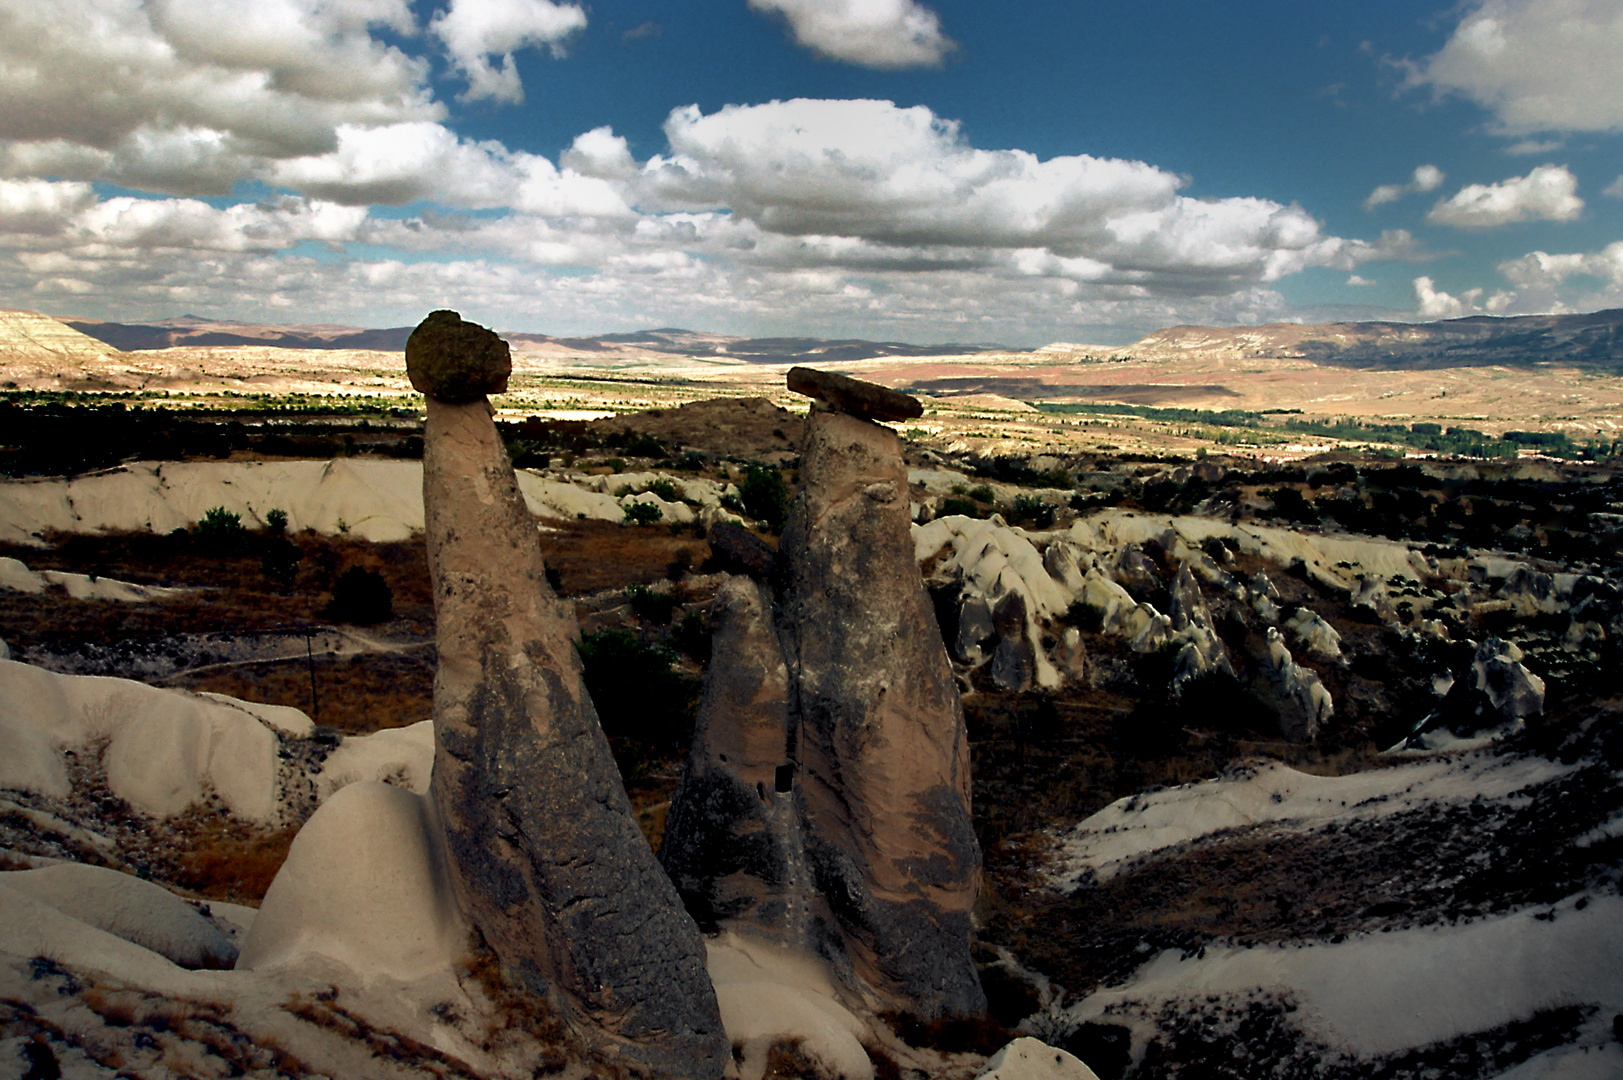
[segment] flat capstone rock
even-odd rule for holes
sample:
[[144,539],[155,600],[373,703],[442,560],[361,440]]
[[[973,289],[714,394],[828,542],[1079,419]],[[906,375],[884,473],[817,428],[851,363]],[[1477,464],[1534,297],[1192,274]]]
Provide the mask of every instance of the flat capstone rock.
[[821,401],[837,411],[877,421],[897,421],[917,418],[923,414],[923,406],[918,400],[904,393],[876,384],[833,373],[797,366],[788,371],[787,384],[789,390]]
[[407,340],[405,354],[409,380],[415,389],[438,401],[455,404],[468,403],[506,390],[512,367],[509,345],[490,329],[463,320],[456,311],[440,310],[432,313],[417,326]]

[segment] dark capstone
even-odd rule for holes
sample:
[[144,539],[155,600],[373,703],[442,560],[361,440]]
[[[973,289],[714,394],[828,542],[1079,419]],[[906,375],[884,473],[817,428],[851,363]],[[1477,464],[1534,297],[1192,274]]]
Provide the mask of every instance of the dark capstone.
[[409,379],[413,387],[427,396],[446,403],[465,403],[505,391],[512,366],[508,344],[492,331],[477,324],[463,321],[456,311],[440,310],[432,313],[412,332],[406,344],[405,353]]
[[743,573],[758,580],[766,580],[770,577],[776,553],[764,540],[740,526],[730,522],[718,522],[710,528],[706,538],[720,569]]
[[799,366],[790,369],[787,378],[787,386],[791,391],[823,401],[835,410],[877,421],[896,421],[916,418],[923,414],[922,404],[911,396],[879,385],[837,374]]

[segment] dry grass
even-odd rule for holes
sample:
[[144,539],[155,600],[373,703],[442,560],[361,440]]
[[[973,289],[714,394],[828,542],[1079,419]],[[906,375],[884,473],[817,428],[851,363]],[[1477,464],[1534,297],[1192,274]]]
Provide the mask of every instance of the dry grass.
[[190,690],[214,692],[253,701],[299,708],[320,724],[352,735],[406,726],[431,718],[435,655],[431,646],[405,653],[359,654],[344,658],[316,657],[314,664],[315,695],[312,700],[310,667],[305,658],[214,668],[177,677],[169,684]]
[[277,829],[258,828],[227,815],[214,813],[202,807],[194,807],[172,822],[176,833],[173,847],[177,855],[170,870],[173,882],[206,898],[257,905],[263,898],[286,856],[298,829],[295,825]]
[[549,568],[558,572],[564,596],[573,596],[637,584],[649,584],[669,578],[673,571],[685,566],[700,567],[710,556],[709,546],[688,527],[675,534],[665,525],[627,526],[601,521],[547,522],[553,530],[541,535],[541,548]]

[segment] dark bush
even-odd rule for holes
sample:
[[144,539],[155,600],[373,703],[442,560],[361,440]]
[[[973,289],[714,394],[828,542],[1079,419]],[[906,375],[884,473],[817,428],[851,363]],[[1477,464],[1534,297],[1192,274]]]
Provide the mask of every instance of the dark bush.
[[984,518],[987,514],[980,504],[961,496],[948,496],[941,501],[936,510],[936,517],[942,517],[958,515],[976,518]]
[[743,512],[749,516],[765,523],[773,534],[780,533],[787,518],[790,496],[789,489],[778,469],[763,465],[751,463],[744,466],[744,476],[738,485]]
[[656,625],[667,625],[670,621],[677,602],[676,598],[668,591],[655,591],[643,585],[634,584],[628,587],[627,592],[629,604],[638,616]]
[[584,665],[584,679],[605,733],[612,739],[627,739],[663,749],[676,748],[691,737],[699,687],[698,681],[684,676],[674,666],[676,656],[672,650],[640,640],[635,634],[623,630],[585,635],[577,646]]
[[240,553],[247,544],[248,535],[239,515],[226,509],[221,505],[207,510],[193,529],[193,533],[199,540],[204,550],[218,555],[232,555]]
[[623,524],[639,525],[654,524],[663,519],[663,511],[659,506],[650,503],[633,502],[625,505],[623,512]]
[[274,534],[265,544],[261,562],[261,573],[278,588],[285,590],[291,589],[295,579],[298,565],[302,560],[303,554],[299,545],[279,534]]
[[341,573],[334,583],[331,598],[324,613],[333,621],[364,625],[387,621],[393,617],[391,588],[379,572],[353,566]]
[[1026,523],[1037,529],[1045,529],[1053,526],[1055,511],[1054,506],[1036,497],[1022,494],[1015,497],[1010,510],[1010,521],[1015,524]]
[[280,537],[286,533],[288,524],[288,514],[283,510],[276,507],[267,512],[265,519],[268,533],[274,537]]

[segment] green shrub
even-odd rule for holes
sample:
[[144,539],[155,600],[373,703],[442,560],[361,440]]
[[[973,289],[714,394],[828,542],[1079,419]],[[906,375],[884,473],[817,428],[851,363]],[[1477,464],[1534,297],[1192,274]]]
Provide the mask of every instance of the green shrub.
[[672,650],[643,641],[626,630],[584,635],[577,647],[584,666],[584,680],[605,734],[614,739],[630,739],[652,747],[673,748],[691,738],[699,688],[698,681],[682,675],[675,667],[676,655]]
[[227,555],[240,553],[247,542],[247,533],[238,514],[227,510],[222,505],[207,510],[194,528],[194,533],[207,549],[217,554]]
[[326,616],[334,621],[364,625],[387,621],[393,617],[391,590],[381,573],[353,566],[342,572],[334,583],[331,598],[325,610]]
[[983,484],[969,489],[967,493],[969,498],[985,504],[992,504],[995,500],[995,495],[993,489],[988,485]]
[[682,493],[670,479],[660,478],[653,481],[647,485],[646,491],[655,495],[662,500],[669,503],[682,501]]
[[668,625],[678,601],[669,591],[655,591],[644,585],[631,585],[627,590],[629,604],[638,616],[657,625]]
[[272,583],[282,590],[290,590],[296,577],[298,564],[302,561],[303,554],[299,545],[280,534],[273,534],[265,546],[261,562],[261,573]]
[[981,505],[967,498],[959,496],[948,496],[941,501],[936,510],[936,518],[956,515],[977,518],[984,518],[987,514]]
[[272,536],[279,537],[286,533],[288,524],[288,516],[285,510],[274,508],[267,512],[265,519],[268,533]]
[[651,503],[632,502],[623,507],[623,524],[640,525],[658,523],[663,517],[663,510],[658,506]]
[[780,533],[787,518],[790,498],[790,491],[779,470],[763,465],[752,463],[744,465],[744,478],[739,482],[739,495],[743,510],[748,516],[764,522],[772,533]]
[[1045,529],[1051,527],[1054,521],[1055,509],[1052,505],[1034,496],[1020,494],[1014,499],[1010,511],[1010,520],[1015,523],[1027,522],[1037,529]]

